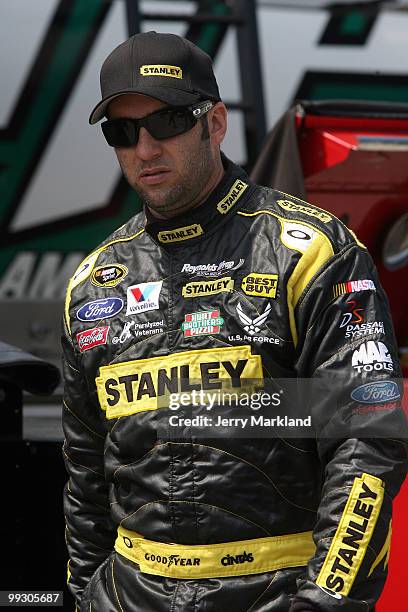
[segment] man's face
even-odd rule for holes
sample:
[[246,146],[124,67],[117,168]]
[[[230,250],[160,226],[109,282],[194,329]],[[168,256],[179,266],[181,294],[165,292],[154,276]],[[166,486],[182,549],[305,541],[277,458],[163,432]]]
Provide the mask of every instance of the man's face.
[[[163,140],[155,140],[144,127],[140,128],[138,143],[131,147],[114,149],[123,173],[129,183],[141,197],[155,215],[166,218],[174,216],[200,203],[214,186],[215,179],[219,173],[216,158],[217,145],[210,135],[203,139],[203,128],[202,121],[207,121],[206,117],[186,133]],[[152,98],[137,94],[127,94],[114,99],[109,106],[109,119],[120,118],[141,118],[168,105]]]

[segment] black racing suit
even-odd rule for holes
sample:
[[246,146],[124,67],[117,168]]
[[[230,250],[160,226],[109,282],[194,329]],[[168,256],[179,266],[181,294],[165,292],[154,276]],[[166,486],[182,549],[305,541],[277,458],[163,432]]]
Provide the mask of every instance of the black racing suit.
[[[83,261],[68,286],[64,326],[65,397],[63,416],[65,437],[64,454],[69,477],[65,492],[66,538],[69,552],[68,583],[80,610],[160,612],[260,611],[317,610],[365,611],[371,609],[381,592],[386,577],[392,501],[406,474],[405,419],[399,403],[401,384],[397,351],[387,301],[367,250],[343,224],[324,211],[281,192],[254,185],[240,168],[225,160],[225,176],[203,205],[173,220],[156,222],[139,212]],[[169,411],[169,394],[201,389],[212,392],[226,385],[241,392],[247,377],[268,381],[318,381],[327,391],[316,396],[308,389],[285,407],[294,415],[312,419],[299,438],[295,427],[275,421],[267,427],[235,435],[226,425],[221,436],[213,428],[170,427],[170,416],[211,414],[204,403]],[[214,562],[209,576],[177,577],[141,570],[138,564],[113,549],[119,526],[148,540],[165,544],[206,545],[209,550],[222,550],[222,561]],[[282,562],[282,554],[266,553],[269,571],[259,571],[247,541],[310,533],[312,548],[307,561]],[[242,554],[229,554],[231,542],[242,542]],[[167,557],[146,555],[158,565]],[[219,408],[234,415],[234,406]],[[263,414],[245,407],[250,416]]]

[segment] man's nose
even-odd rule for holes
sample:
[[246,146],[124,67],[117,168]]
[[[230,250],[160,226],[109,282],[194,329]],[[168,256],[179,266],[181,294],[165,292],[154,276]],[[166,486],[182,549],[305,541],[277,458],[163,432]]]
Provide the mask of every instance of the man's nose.
[[139,131],[139,135],[137,144],[135,145],[137,154],[141,159],[148,160],[160,156],[162,151],[161,148],[161,143],[152,136],[150,134],[144,127],[141,127]]

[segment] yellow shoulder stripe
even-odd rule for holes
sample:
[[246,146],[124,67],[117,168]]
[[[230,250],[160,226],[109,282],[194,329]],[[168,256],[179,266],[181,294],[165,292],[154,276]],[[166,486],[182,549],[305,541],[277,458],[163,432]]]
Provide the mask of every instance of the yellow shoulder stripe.
[[[328,237],[319,229],[305,221],[297,221],[285,218],[272,211],[264,210],[253,213],[248,213],[238,212],[239,215],[246,216],[256,216],[260,214],[267,214],[278,219],[281,225],[281,229],[280,240],[286,247],[297,251],[301,253],[301,257],[298,262],[287,283],[287,297],[290,327],[295,346],[297,345],[298,337],[295,321],[294,310],[303,292],[311,280],[328,260],[335,254],[331,243]],[[304,236],[307,240],[302,239],[302,227],[306,230]]]
[[66,294],[65,305],[65,319],[68,331],[71,335],[71,330],[69,312],[72,290],[89,277],[101,252],[102,252],[110,246],[117,243],[130,241],[137,237],[145,231],[142,228],[139,232],[128,237],[116,239],[100,247],[85,258],[78,267],[76,271],[69,281]]

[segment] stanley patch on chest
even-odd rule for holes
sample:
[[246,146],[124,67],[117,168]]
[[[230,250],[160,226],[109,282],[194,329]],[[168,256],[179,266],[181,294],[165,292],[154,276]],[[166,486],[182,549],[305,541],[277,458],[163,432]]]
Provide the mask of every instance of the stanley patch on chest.
[[212,295],[224,292],[232,292],[234,288],[234,280],[230,277],[225,277],[218,280],[211,281],[191,282],[182,287],[182,296],[185,298],[189,298],[206,295]]
[[106,411],[106,418],[115,418],[149,410],[155,410],[166,405],[166,398],[171,394],[205,390],[228,390],[252,388],[254,379],[259,382],[263,380],[261,356],[252,354],[249,346],[238,346],[188,351],[155,358],[130,361],[101,367],[99,377],[95,380],[101,408]]

